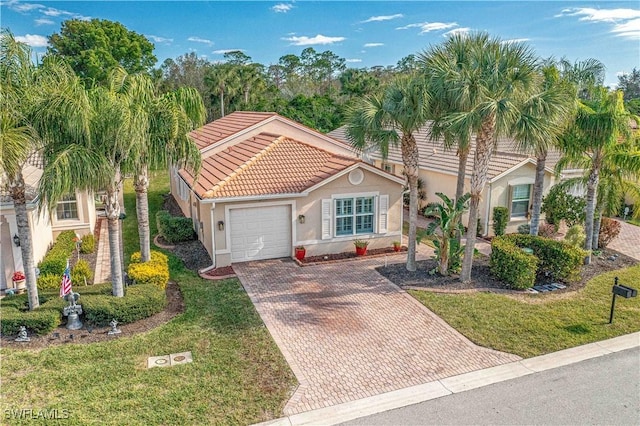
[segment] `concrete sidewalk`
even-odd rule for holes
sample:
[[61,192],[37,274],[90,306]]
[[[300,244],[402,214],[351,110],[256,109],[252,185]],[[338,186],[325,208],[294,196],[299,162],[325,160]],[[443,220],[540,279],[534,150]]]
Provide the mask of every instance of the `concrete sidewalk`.
[[640,346],[640,333],[633,333],[603,341],[588,344],[540,356],[463,374],[362,399],[330,407],[319,409],[261,423],[258,425],[265,426],[332,425],[442,397],[536,373]]

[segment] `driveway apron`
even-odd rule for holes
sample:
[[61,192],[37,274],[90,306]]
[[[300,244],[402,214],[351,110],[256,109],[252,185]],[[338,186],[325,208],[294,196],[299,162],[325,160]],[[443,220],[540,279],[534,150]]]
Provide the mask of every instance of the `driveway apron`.
[[[299,386],[284,408],[285,416],[329,406],[518,360],[517,356],[476,346],[405,292],[377,273],[374,268],[384,263],[385,259],[375,258],[339,263],[300,267],[290,259],[280,259],[234,264],[234,269],[263,320],[299,381]],[[404,262],[404,255],[390,256],[389,261]]]
[[619,234],[607,247],[614,250],[636,259],[640,261],[640,227],[618,220],[621,226],[621,229]]

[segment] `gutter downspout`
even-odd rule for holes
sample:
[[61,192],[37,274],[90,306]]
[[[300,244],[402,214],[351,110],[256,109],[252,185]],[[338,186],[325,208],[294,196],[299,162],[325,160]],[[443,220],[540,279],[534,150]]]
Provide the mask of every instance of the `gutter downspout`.
[[485,219],[485,225],[484,229],[485,231],[483,235],[486,236],[489,234],[489,224],[491,204],[492,187],[492,183],[489,183],[486,212]]
[[212,254],[212,265],[205,268],[199,270],[199,273],[205,273],[211,270],[216,268],[216,262],[215,235],[214,216],[215,206],[215,202],[211,203],[210,214],[211,232]]
[[402,205],[401,214],[401,219],[400,223],[401,227],[401,238],[400,240],[402,241],[403,234],[404,218],[404,195],[410,192],[410,190],[406,190],[401,193],[401,201]]

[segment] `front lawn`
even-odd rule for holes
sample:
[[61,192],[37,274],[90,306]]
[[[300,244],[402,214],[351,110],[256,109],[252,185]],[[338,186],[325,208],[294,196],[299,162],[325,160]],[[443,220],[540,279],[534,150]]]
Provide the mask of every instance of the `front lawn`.
[[[171,280],[178,282],[184,298],[185,312],[152,331],[132,336],[121,336],[112,341],[90,344],[64,344],[37,350],[0,349],[2,386],[0,392],[3,417],[8,424],[32,424],[28,414],[21,419],[4,417],[7,409],[32,409],[35,415],[40,410],[69,410],[69,420],[61,420],[62,424],[151,425],[227,424],[250,424],[281,416],[284,405],[296,384],[296,380],[238,280],[208,281],[185,269],[177,258],[170,255]],[[146,369],[147,357],[174,353],[192,351],[193,363],[173,367]],[[125,244],[129,253],[136,251],[129,246],[136,240],[134,197],[126,194],[127,216],[125,220]],[[150,192],[152,224],[162,195],[168,192],[167,178],[155,181]]]
[[425,291],[409,291],[413,296],[463,334],[479,345],[519,355],[526,358],[634,332],[640,331],[640,297],[629,299],[617,298],[613,325],[608,323],[612,295],[611,291],[615,276],[619,277],[620,283],[637,288],[640,282],[640,264],[626,269],[609,272],[593,278],[580,292],[561,295],[532,295],[522,299],[490,293],[458,294],[444,294]]

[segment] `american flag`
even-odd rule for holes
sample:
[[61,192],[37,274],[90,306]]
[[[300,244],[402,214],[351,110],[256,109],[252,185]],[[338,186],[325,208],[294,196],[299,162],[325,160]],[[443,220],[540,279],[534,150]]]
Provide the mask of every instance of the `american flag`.
[[61,283],[60,293],[60,297],[64,297],[71,292],[72,288],[71,278],[70,277],[70,272],[69,263],[67,260],[67,266],[64,272]]

